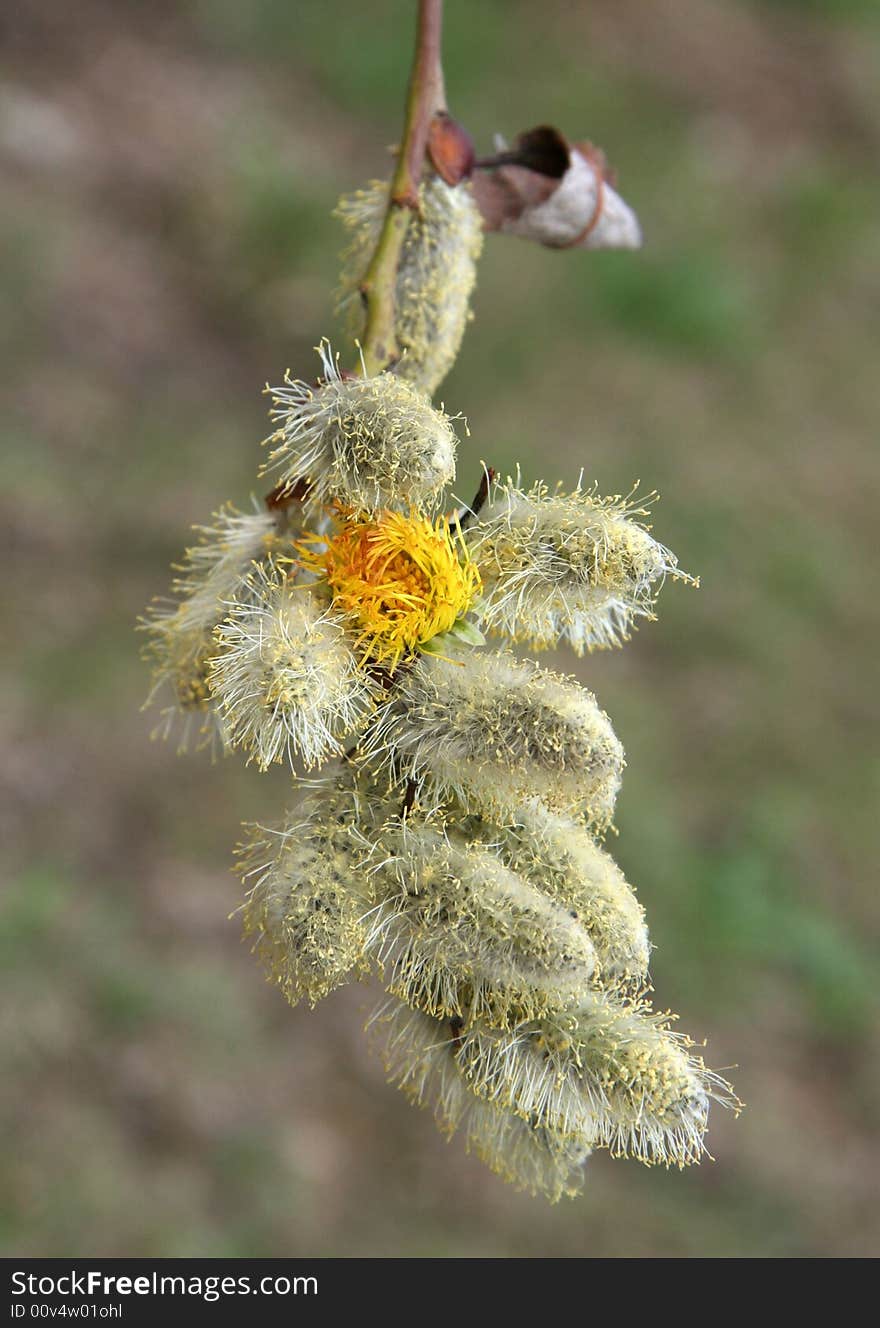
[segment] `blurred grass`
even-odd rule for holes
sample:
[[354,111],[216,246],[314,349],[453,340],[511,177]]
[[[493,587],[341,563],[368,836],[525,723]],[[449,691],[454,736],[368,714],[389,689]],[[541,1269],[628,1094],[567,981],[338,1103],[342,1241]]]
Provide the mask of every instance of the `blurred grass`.
[[579,672],[612,716],[629,755],[613,850],[640,891],[653,932],[656,996],[732,1075],[750,1108],[738,1124],[717,1116],[709,1139],[718,1163],[677,1175],[595,1157],[583,1201],[554,1209],[510,1192],[389,1089],[361,1034],[371,993],[347,989],[311,1014],[284,1008],[239,940],[229,854],[242,820],[277,818],[288,796],[284,777],[176,757],[150,740],[134,623],[189,535],[223,500],[247,501],[266,424],[261,386],[289,366],[307,376],[330,317],[341,229],[328,218],[337,195],[387,170],[406,76],[413,5],[402,0],[361,5],[203,0],[143,7],[88,0],[72,15],[38,0],[4,27],[0,71],[0,157],[9,183],[0,221],[3,541],[7,555],[5,765],[0,820],[7,865],[0,909],[4,1134],[15,1142],[0,1162],[3,1251],[20,1254],[743,1256],[877,1253],[877,1124],[876,653],[876,336],[880,25],[875,4],[747,0],[532,5],[486,0],[447,4],[446,75],[452,105],[485,150],[493,134],[548,121],[604,145],[645,225],[642,254],[554,254],[496,238],[487,243],[473,326],[441,396],[470,420],[457,489],[472,493],[480,461],[572,483],[581,469],[605,492],[660,489],[652,522],[703,587],[666,586],[659,615],[624,651],[556,665]]

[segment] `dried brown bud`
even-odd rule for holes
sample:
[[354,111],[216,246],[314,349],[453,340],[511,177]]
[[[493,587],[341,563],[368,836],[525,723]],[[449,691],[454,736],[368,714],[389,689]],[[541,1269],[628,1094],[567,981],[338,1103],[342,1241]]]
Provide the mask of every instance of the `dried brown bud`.
[[562,178],[570,164],[569,144],[562,134],[552,126],[539,126],[517,136],[512,150],[500,154],[506,161],[499,160],[498,164],[518,165],[538,174],[558,180]]
[[473,190],[487,230],[519,235],[553,248],[638,248],[642,241],[637,217],[612,186],[613,175],[601,150],[586,142],[569,144],[560,132],[546,125],[519,135],[511,149],[498,139],[496,156],[477,161],[478,170],[473,179]]
[[443,110],[434,116],[429,129],[427,152],[432,164],[439,175],[447,185],[455,186],[471,175],[476,160],[472,139],[463,126]]

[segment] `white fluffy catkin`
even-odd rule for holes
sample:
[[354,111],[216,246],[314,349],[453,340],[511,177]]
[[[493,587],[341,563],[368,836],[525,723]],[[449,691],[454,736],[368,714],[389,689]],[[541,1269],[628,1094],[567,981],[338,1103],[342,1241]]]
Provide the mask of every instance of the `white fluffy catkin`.
[[728,1084],[707,1070],[700,1058],[690,1053],[687,1039],[670,1031],[668,1016],[651,1012],[644,1003],[622,1004],[601,993],[597,993],[574,1014],[536,1021],[506,1033],[475,1024],[463,1033],[457,1060],[474,1092],[534,1123],[543,1124],[562,1135],[587,1136],[617,1156],[633,1156],[645,1162],[682,1165],[698,1162],[703,1154],[710,1098],[737,1107]]
[[449,1135],[461,1131],[469,1151],[473,1151],[490,1169],[517,1188],[553,1201],[579,1193],[583,1182],[583,1168],[592,1150],[588,1137],[560,1133],[545,1125],[532,1123],[472,1092],[456,1061],[461,1043],[459,1024],[454,1020],[438,1020],[391,1000],[374,1017],[373,1026],[384,1034],[383,1058],[388,1076],[413,1102],[431,1110],[440,1129]]
[[694,583],[679,570],[673,553],[657,542],[638,519],[648,512],[619,497],[601,498],[589,491],[551,492],[540,482],[526,492],[511,481],[494,484],[490,500],[467,529],[466,539],[483,581],[481,623],[488,629],[545,649],[567,640],[578,655],[593,649],[618,645],[629,637],[638,619],[652,617],[657,591],[667,575]]
[[248,841],[239,848],[240,873],[249,889],[243,911],[245,937],[249,937],[269,976],[293,1005],[305,998],[312,1006],[342,983],[367,971],[365,913],[369,911],[371,881],[360,865],[363,854],[358,795],[353,783],[342,781],[334,785],[329,782],[278,830],[253,825]]
[[597,960],[591,939],[569,909],[542,894],[484,847],[471,844],[459,836],[426,826],[405,824],[402,828],[387,827],[374,850],[379,861],[372,886],[381,905],[372,916],[368,946],[384,973],[386,986],[393,994],[432,1016],[476,1018],[504,1026],[578,1004],[590,990]]
[[209,686],[221,709],[224,733],[232,747],[242,747],[264,771],[274,762],[299,758],[310,768],[342,750],[342,739],[360,724],[373,705],[368,675],[360,669],[346,630],[313,590],[290,583],[276,567],[254,569],[245,598],[229,606],[226,617],[216,630],[214,655],[210,662]]
[[[409,218],[398,266],[395,293],[395,338],[402,355],[395,373],[432,396],[455,362],[470,315],[470,299],[476,279],[476,264],[483,246],[482,218],[467,183],[451,186],[435,175],[419,187],[419,207]],[[340,293],[340,304],[357,311],[358,324],[362,313],[358,289],[374,252],[388,203],[389,183],[375,180],[364,189],[342,198],[336,212],[352,236],[345,254]]]
[[397,686],[371,728],[366,750],[374,758],[386,758],[399,779],[425,780],[421,797],[425,804],[451,796],[496,815],[508,815],[533,796],[554,809],[577,814],[600,828],[609,825],[624,765],[623,751],[608,719],[591,694],[571,680],[512,655],[476,650],[453,660],[424,655],[400,676]]
[[432,406],[421,390],[390,371],[361,377],[341,373],[326,342],[319,347],[324,375],[315,386],[286,376],[284,386],[271,390],[273,406],[269,414],[279,427],[266,441],[271,447],[263,472],[277,472],[282,488],[292,489],[302,480],[308,487],[302,500],[305,511],[315,514],[335,500],[355,510],[377,513],[385,509],[406,511],[415,506],[434,507],[443,489],[454,478],[457,441],[449,416]]
[[210,659],[214,653],[213,629],[225,613],[228,601],[246,592],[248,577],[255,563],[266,562],[272,555],[293,548],[288,534],[279,529],[278,519],[263,510],[241,513],[229,504],[214,515],[212,524],[197,528],[198,542],[186,550],[172,585],[173,598],[155,603],[138,626],[149,635],[144,654],[153,667],[153,685],[147,704],[162,703],[162,720],[157,732],[166,738],[180,719],[179,748],[185,749],[195,720],[199,746],[224,739],[212,700],[208,679]]
[[557,815],[535,800],[519,809],[503,827],[472,819],[468,831],[483,842],[490,843],[505,863],[549,897],[573,911],[593,942],[597,959],[596,977],[606,986],[621,984],[642,986],[647,978],[650,948],[644,910],[615,862],[582,825],[570,817]]

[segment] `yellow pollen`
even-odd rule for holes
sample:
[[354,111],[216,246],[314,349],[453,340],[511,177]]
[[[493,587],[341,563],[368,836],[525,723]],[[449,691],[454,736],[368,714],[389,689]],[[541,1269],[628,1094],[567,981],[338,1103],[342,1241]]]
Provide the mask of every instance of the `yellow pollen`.
[[334,593],[334,606],[352,619],[359,630],[358,645],[370,659],[395,666],[402,657],[449,629],[468,608],[482,583],[460,535],[456,541],[445,516],[434,523],[416,513],[404,514],[385,511],[376,519],[348,519],[332,538],[309,534],[297,547],[303,564],[326,581]]

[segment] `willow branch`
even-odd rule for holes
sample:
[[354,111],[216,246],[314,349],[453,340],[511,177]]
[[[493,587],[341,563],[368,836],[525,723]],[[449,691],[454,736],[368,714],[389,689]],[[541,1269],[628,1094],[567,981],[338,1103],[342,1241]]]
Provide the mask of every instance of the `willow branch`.
[[419,189],[431,121],[437,112],[445,109],[445,93],[440,51],[443,0],[419,0],[418,24],[415,50],[408,91],[403,134],[386,212],[376,249],[360,287],[366,311],[362,350],[367,374],[380,372],[400,356],[395,335],[395,287],[400,256],[411,214],[419,205]]

